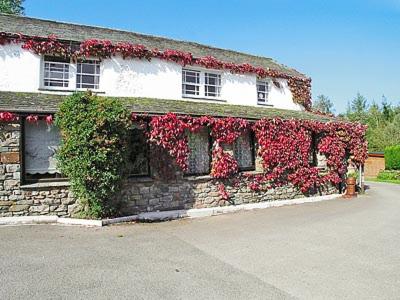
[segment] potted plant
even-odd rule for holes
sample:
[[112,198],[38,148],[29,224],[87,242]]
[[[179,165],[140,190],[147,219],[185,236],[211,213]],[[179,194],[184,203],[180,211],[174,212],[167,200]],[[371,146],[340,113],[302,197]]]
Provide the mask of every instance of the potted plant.
[[347,172],[346,184],[347,186],[345,196],[346,198],[355,197],[356,195],[356,187],[357,171],[356,173],[353,169],[352,171]]

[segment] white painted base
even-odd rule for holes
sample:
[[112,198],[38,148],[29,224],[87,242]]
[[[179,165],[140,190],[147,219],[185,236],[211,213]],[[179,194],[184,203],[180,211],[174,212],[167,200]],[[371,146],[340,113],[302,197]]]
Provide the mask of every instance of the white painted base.
[[271,207],[276,207],[322,201],[331,200],[341,197],[341,194],[332,194],[323,196],[309,197],[294,199],[265,202],[217,207],[183,210],[177,210],[154,212],[141,213],[137,215],[128,216],[110,219],[99,220],[95,220],[68,218],[62,218],[55,216],[34,216],[6,217],[0,218],[0,225],[34,224],[53,223],[68,225],[95,226],[99,227],[112,224],[135,221],[161,221],[182,218],[193,218],[206,217],[228,213],[257,209],[263,209]]

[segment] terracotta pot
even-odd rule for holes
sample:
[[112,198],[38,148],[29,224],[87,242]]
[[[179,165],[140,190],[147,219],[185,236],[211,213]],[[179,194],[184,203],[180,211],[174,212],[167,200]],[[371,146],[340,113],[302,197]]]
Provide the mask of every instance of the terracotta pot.
[[357,196],[356,195],[356,178],[351,177],[346,179],[347,188],[346,189],[346,194],[344,196],[345,198],[349,198]]
[[347,185],[355,185],[356,183],[356,178],[352,177],[348,177],[346,181]]

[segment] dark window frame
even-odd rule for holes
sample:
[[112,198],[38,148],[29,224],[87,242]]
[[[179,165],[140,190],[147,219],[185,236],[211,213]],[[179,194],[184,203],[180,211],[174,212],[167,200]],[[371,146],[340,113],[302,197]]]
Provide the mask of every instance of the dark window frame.
[[[147,141],[145,141],[146,147],[146,152],[145,150],[146,155],[147,167],[147,173],[145,174],[133,174],[129,172],[127,172],[127,178],[142,178],[151,177],[151,165],[150,158],[151,154],[150,145]],[[144,135],[149,129],[147,125],[146,128],[147,129],[143,129],[135,128],[135,129],[144,131]],[[130,149],[127,150],[130,151]],[[132,130],[134,130],[133,128]]]
[[208,170],[207,172],[203,172],[195,173],[184,172],[184,177],[197,176],[203,176],[208,175],[211,173],[212,163],[212,156],[213,140],[211,135],[211,131],[209,127],[207,126],[206,125],[207,130],[208,144],[208,151],[209,163]]
[[69,179],[61,173],[47,174],[51,176],[46,176],[46,174],[30,175],[27,174],[25,168],[26,161],[25,156],[25,135],[26,137],[25,129],[25,125],[27,114],[25,114],[20,117],[19,123],[20,127],[20,134],[19,141],[20,145],[19,149],[20,163],[20,181],[21,185],[28,184],[38,183],[61,182],[65,182]]
[[[250,141],[249,141],[251,149],[251,156],[252,166],[250,167],[239,167],[238,169],[239,172],[243,172],[254,171],[256,170],[256,152],[255,139],[255,135],[254,131],[249,129],[248,133],[250,138]],[[237,157],[236,159],[234,148],[233,150],[234,158],[238,161]],[[238,165],[239,166],[239,162]]]

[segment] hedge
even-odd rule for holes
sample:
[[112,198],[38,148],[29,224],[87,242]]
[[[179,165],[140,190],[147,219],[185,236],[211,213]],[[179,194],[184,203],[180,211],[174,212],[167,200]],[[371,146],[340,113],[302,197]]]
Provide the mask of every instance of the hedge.
[[400,145],[396,145],[394,146],[390,146],[385,148],[384,157],[385,155],[385,168],[388,170],[400,170]]

